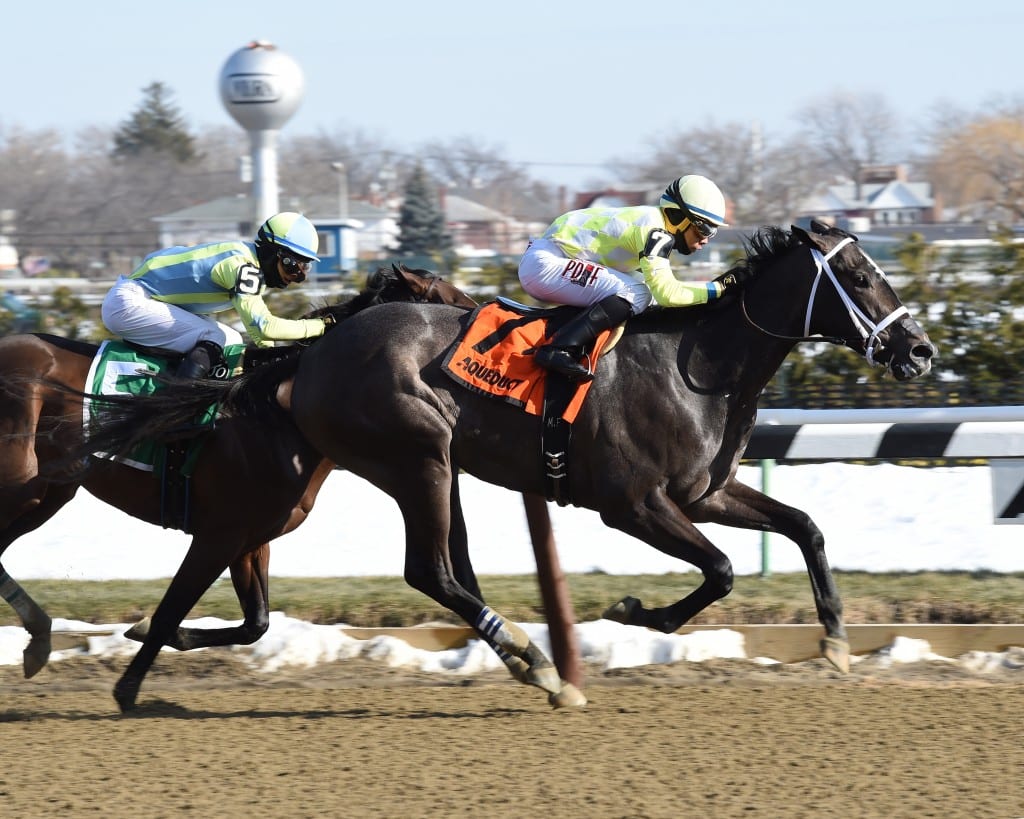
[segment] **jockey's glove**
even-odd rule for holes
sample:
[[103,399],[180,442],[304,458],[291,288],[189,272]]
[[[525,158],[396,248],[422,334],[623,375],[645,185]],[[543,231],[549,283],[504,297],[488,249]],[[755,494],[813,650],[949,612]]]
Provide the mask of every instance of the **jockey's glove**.
[[337,324],[337,320],[335,316],[331,314],[326,314],[320,318],[322,318],[324,325],[324,331],[325,333],[332,328]]
[[751,275],[750,271],[742,268],[738,268],[726,272],[715,278],[713,281],[721,286],[723,291],[744,283],[749,279]]

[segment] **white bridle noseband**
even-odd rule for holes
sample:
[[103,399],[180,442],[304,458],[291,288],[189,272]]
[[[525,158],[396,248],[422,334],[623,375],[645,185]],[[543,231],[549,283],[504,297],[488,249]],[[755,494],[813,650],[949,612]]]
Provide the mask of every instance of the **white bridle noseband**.
[[[805,315],[804,335],[809,337],[812,313],[817,290],[823,274],[831,281],[844,305],[853,324],[864,342],[864,357],[870,365],[875,366],[874,354],[880,346],[879,334],[904,315],[909,315],[908,309],[902,305],[876,324],[855,304],[840,284],[832,270],[828,261],[845,246],[854,242],[852,237],[847,236],[840,241],[827,254],[823,254],[816,248],[810,248],[817,269],[817,273],[811,288]],[[885,274],[864,251],[859,251],[883,279],[887,278]]]

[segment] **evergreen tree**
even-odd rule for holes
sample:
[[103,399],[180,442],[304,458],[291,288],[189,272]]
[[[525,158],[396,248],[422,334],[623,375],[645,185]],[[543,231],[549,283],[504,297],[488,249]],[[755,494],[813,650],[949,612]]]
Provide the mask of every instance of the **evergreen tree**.
[[430,179],[422,167],[418,165],[412,172],[405,187],[404,197],[399,216],[399,253],[407,255],[432,255],[443,254],[450,250],[452,245],[451,236],[446,232],[444,215],[434,194]]
[[143,90],[144,98],[141,104],[114,134],[114,147],[111,154],[114,159],[134,158],[149,153],[163,154],[183,163],[196,159],[194,139],[188,131],[181,113],[173,103],[169,89],[162,82],[153,82]]

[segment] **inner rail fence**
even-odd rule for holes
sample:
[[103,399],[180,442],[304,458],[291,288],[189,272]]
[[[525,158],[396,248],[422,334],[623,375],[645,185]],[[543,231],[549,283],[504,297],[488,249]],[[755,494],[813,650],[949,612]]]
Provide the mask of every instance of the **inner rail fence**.
[[[992,468],[994,518],[996,523],[1024,523],[1024,406],[995,406],[896,407],[855,409],[760,408],[754,430],[742,460],[761,463],[762,491],[770,495],[772,467],[778,462],[867,461],[930,461],[951,462],[986,460]],[[770,575],[770,533],[761,534],[761,575]]]

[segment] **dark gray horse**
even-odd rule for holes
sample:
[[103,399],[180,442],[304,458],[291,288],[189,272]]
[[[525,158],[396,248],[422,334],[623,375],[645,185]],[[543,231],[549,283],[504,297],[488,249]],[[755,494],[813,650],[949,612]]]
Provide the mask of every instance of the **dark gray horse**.
[[[631,596],[609,607],[606,618],[671,633],[731,590],[734,575],[729,559],[694,525],[707,522],[782,534],[796,543],[805,558],[819,618],[824,627],[823,655],[839,669],[848,670],[849,651],[840,598],[825,555],[823,535],[809,516],[737,481],[736,471],[753,427],[760,393],[798,341],[827,339],[844,344],[903,380],[929,372],[934,349],[925,331],[908,315],[884,274],[847,233],[817,225],[813,232],[765,228],[749,240],[748,258],[733,271],[743,284],[729,297],[702,308],[652,310],[630,321],[621,340],[601,361],[587,401],[575,423],[568,456],[570,496],[575,504],[598,511],[604,523],[700,569],[704,582],[673,605],[650,609]],[[546,689],[554,706],[585,702],[518,626],[485,605],[471,574],[457,480],[459,469],[517,492],[545,492],[539,418],[456,385],[441,369],[445,353],[467,321],[465,312],[450,308],[391,303],[353,317],[279,370],[278,379],[218,391],[238,413],[260,413],[261,397],[277,394],[308,441],[328,459],[370,481],[397,500],[406,531],[405,579],[412,585],[462,617],[497,652],[516,679]],[[136,434],[153,435],[177,421],[151,411],[146,419],[136,418]],[[163,391],[159,400],[189,402],[188,394]],[[496,510],[493,538],[502,538],[501,510]]]

